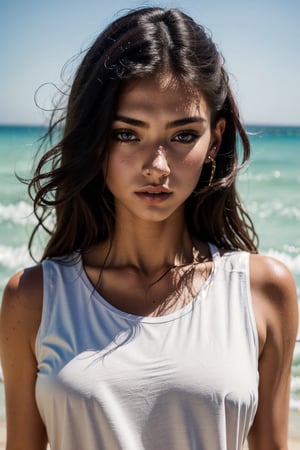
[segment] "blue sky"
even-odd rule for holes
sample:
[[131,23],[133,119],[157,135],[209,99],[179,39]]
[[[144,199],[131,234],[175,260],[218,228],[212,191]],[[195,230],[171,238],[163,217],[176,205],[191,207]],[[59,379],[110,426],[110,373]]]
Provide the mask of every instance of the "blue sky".
[[[45,117],[34,104],[34,93],[41,84],[49,82],[60,84],[60,72],[65,62],[89,45],[103,27],[116,17],[120,10],[139,6],[154,5],[179,7],[189,14],[199,22],[211,30],[213,38],[225,57],[227,67],[231,74],[231,83],[239,103],[243,120],[248,123],[294,125],[300,126],[300,0],[226,0],[184,0],[164,1],[98,0],[39,0],[12,0],[2,2],[0,16],[0,123],[25,124],[44,123]],[[42,105],[46,105],[54,91],[45,87],[40,91],[39,100]]]

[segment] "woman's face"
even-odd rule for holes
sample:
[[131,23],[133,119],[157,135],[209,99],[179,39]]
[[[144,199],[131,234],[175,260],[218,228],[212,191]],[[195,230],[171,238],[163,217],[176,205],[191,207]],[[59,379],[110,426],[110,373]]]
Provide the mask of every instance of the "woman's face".
[[183,214],[183,206],[185,201],[193,191],[200,176],[203,164],[208,162],[207,156],[214,153],[213,146],[218,146],[223,128],[218,124],[215,131],[211,132],[210,111],[204,99],[178,82],[174,82],[169,76],[157,78],[130,81],[121,92],[111,132],[111,139],[106,176],[107,185],[114,197],[116,214],[128,215],[135,220],[158,222],[166,220],[175,214]]

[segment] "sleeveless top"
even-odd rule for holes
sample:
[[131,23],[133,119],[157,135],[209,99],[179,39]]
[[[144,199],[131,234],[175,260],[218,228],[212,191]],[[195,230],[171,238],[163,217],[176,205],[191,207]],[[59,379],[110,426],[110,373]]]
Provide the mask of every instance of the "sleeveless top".
[[164,316],[146,317],[126,313],[109,304],[94,288],[83,269],[81,258],[67,264],[59,259],[43,261],[44,291],[42,318],[36,342],[38,369],[36,385],[36,399],[40,414],[45,424],[51,449],[60,450],[241,450],[256,413],[258,398],[258,338],[252,307],[249,280],[249,254],[245,252],[229,252],[221,257],[214,246],[210,246],[214,261],[214,269],[196,296],[181,309]]

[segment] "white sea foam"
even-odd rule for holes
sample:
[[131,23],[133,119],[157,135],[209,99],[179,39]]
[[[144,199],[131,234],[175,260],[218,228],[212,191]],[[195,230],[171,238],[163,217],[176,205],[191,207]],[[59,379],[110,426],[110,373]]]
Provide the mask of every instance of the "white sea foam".
[[290,409],[291,409],[295,410],[300,411],[300,400],[296,399],[292,397],[291,396],[290,403]]
[[263,202],[263,203],[256,201],[254,201],[247,205],[247,207],[250,213],[260,218],[264,219],[274,215],[274,213],[278,214],[282,214],[281,213],[283,207],[282,203],[278,201],[268,202]]
[[292,404],[291,408],[292,406],[295,410],[296,409],[300,410],[300,378],[298,377],[293,377],[292,375],[291,380],[290,400],[290,401]]
[[292,391],[299,390],[300,390],[300,377],[293,377],[291,383],[291,387]]
[[262,202],[254,201],[247,204],[247,208],[251,214],[260,218],[260,219],[264,219],[275,216],[293,220],[300,221],[300,208],[294,205],[288,206],[279,201],[274,200],[269,202]]
[[254,174],[250,173],[246,172],[248,173],[243,173],[239,175],[239,181],[243,182],[248,182],[252,181],[261,182],[270,181],[272,178],[272,176],[265,174]]
[[284,207],[281,212],[281,215],[289,218],[294,219],[300,220],[300,208],[299,208],[295,206],[292,206],[288,207]]
[[33,262],[30,256],[26,244],[18,247],[12,247],[8,246],[0,245],[0,265],[10,270],[18,270],[26,266],[32,265]]
[[19,203],[6,205],[0,204],[0,223],[3,222],[8,221],[12,222],[17,225],[34,224],[36,221],[32,213],[32,207],[27,203],[21,200]]
[[[274,170],[273,172],[267,173],[255,173],[249,172],[241,173],[238,178],[239,181],[243,183],[256,182],[271,182],[277,179],[281,178],[286,179],[288,175],[283,175],[281,171],[279,170]],[[300,177],[298,176],[294,176],[293,181],[293,182],[298,183],[300,182]]]

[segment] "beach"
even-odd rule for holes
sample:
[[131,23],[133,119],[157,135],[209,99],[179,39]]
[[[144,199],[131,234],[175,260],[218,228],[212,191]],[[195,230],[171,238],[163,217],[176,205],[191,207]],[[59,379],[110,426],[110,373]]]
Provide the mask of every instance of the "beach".
[[[300,450],[300,411],[291,411],[289,419],[289,435],[288,450]],[[0,419],[0,450],[5,450],[6,436],[5,419]],[[243,449],[245,450],[248,448],[246,447]],[[85,448],[81,450],[86,450]]]

